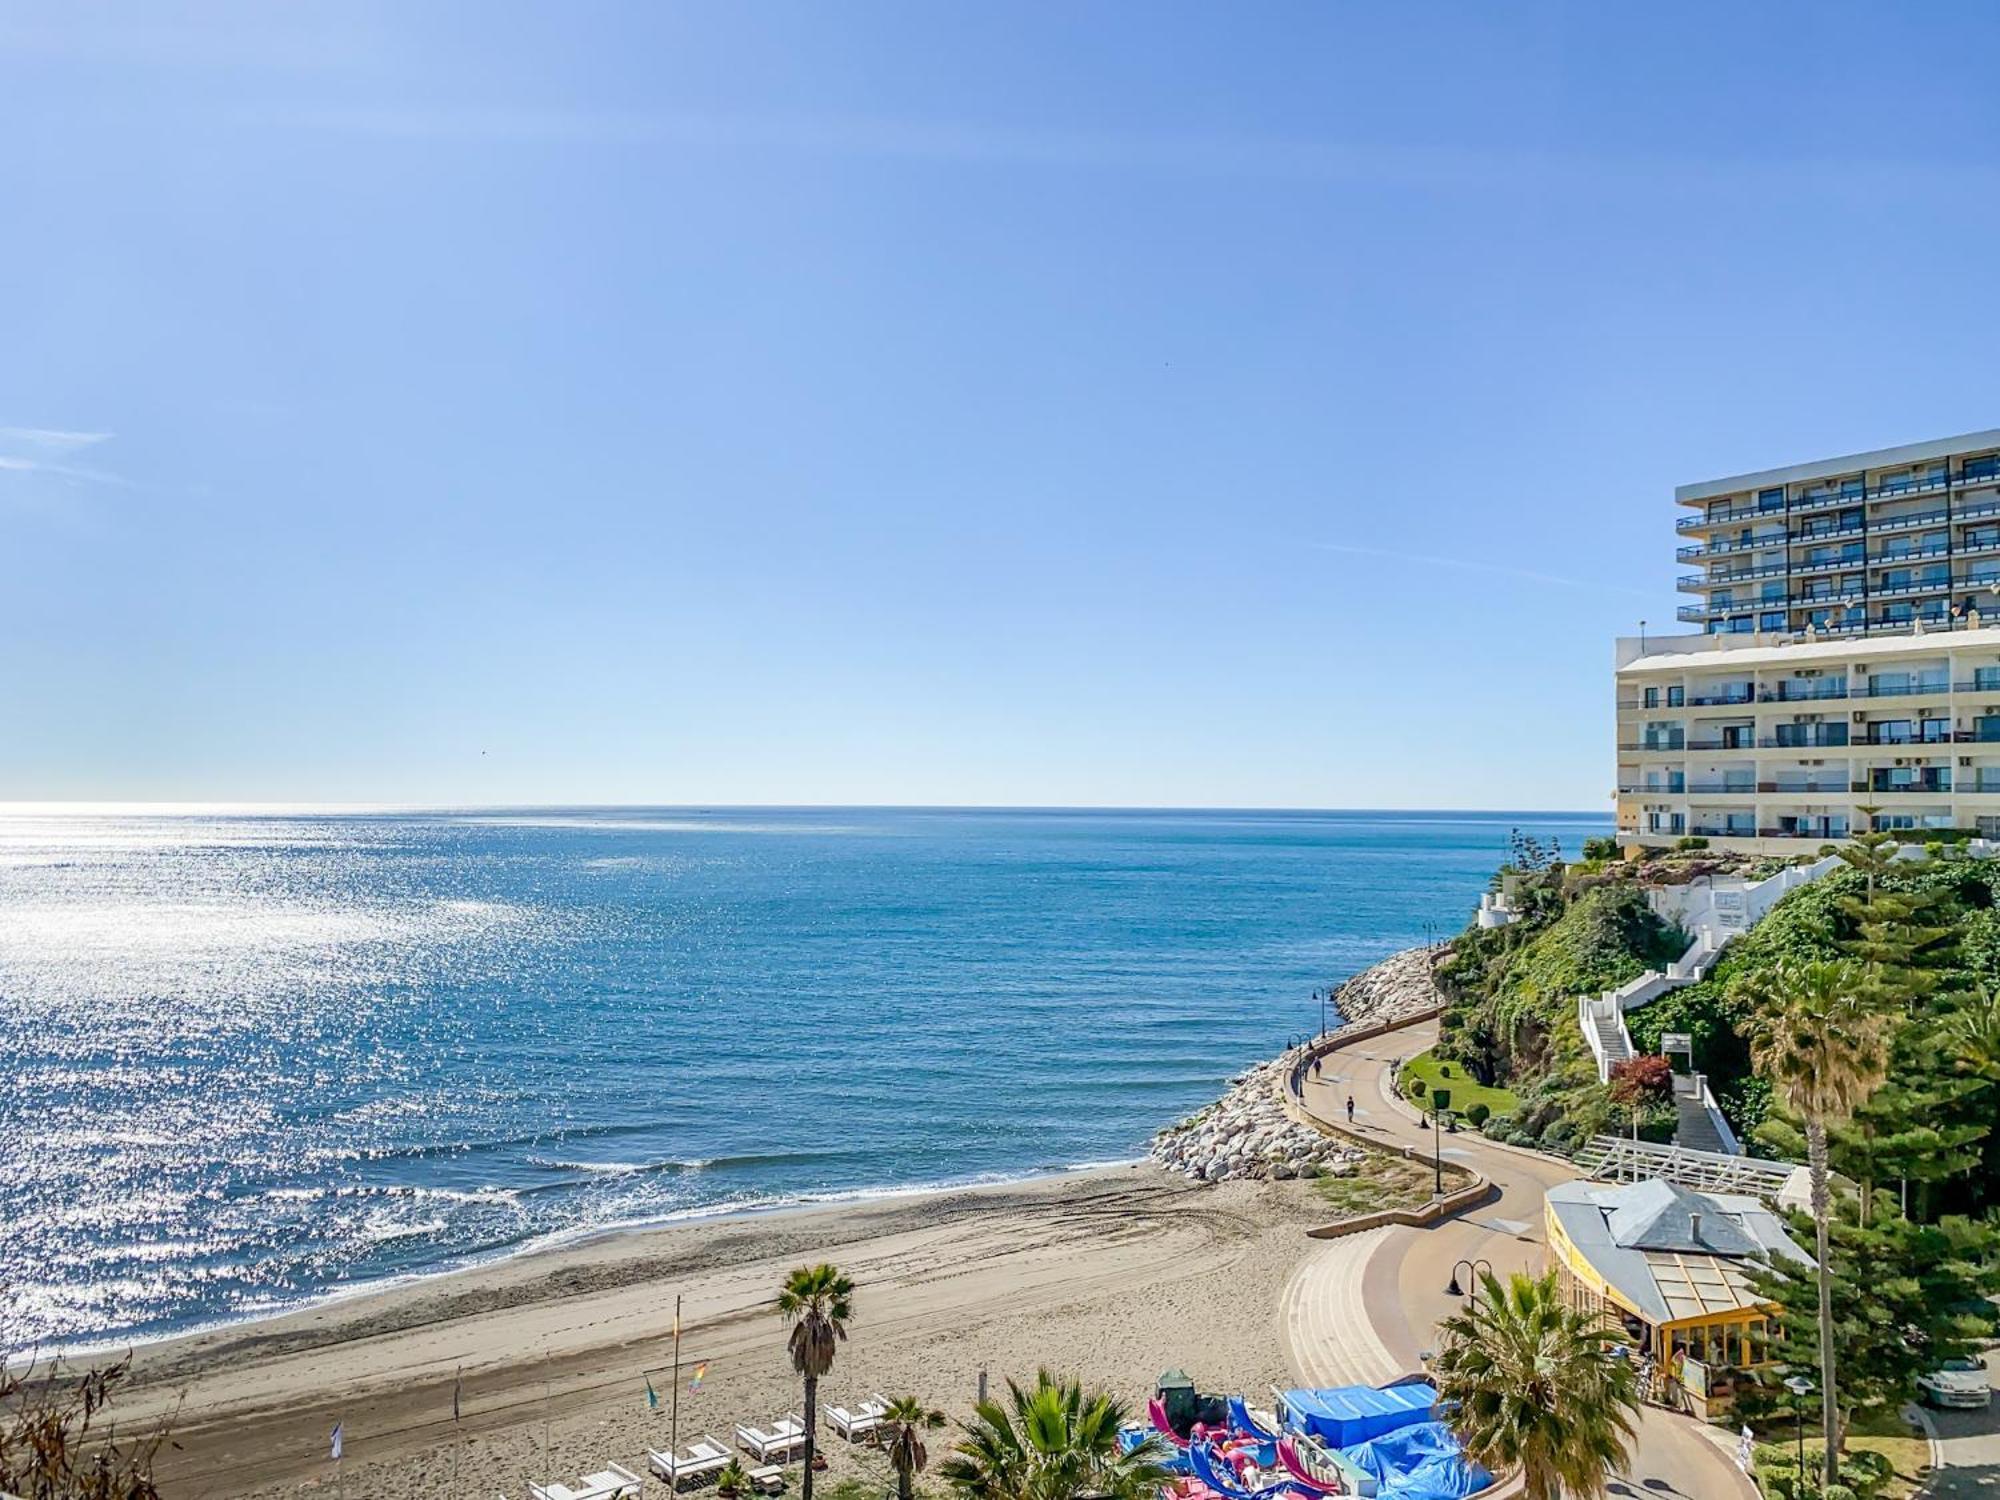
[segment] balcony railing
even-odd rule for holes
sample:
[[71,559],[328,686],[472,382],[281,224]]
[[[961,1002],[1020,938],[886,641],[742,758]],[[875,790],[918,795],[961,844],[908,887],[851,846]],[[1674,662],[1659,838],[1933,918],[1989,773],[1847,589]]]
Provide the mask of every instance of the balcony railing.
[[1848,685],[1844,678],[1821,683],[1784,683],[1763,686],[1759,691],[1759,701],[1788,703],[1845,699],[1849,696]]
[[1867,597],[1898,597],[1945,593],[1951,593],[1955,585],[1949,576],[1899,584],[1880,584],[1867,591]]
[[1815,795],[1836,794],[1845,795],[1849,789],[1849,783],[1845,778],[1834,781],[1806,782],[1771,781],[1758,783],[1759,794],[1798,795]]
[[1727,573],[1709,574],[1700,573],[1683,575],[1678,579],[1678,588],[1684,591],[1696,591],[1785,574],[1788,570],[1786,564],[1778,563],[1758,567],[1738,569]]
[[1984,672],[1978,672],[1972,679],[1959,681],[1954,684],[1954,690],[1961,692],[1975,692],[2000,693],[2000,673],[1990,675]]
[[1944,507],[1885,518],[1878,518],[1868,523],[1868,530],[1878,533],[1897,532],[1923,526],[1941,524],[1953,518],[1950,510]]
[[1925,558],[1947,555],[1952,550],[1949,541],[1902,548],[1884,547],[1869,556],[1868,561],[1871,566],[1889,566],[1904,562],[1917,561]]
[[1797,828],[1787,829],[1775,827],[1759,828],[1757,836],[1761,838],[1806,840],[1821,843],[1844,839],[1848,837],[1847,825],[1842,822],[1830,824],[1823,828]]
[[1942,678],[1927,677],[1913,681],[1905,682],[1870,680],[1865,692],[1857,695],[1875,698],[1909,696],[1949,692],[1950,688],[1949,680]]
[[1747,705],[1754,701],[1753,690],[1749,685],[1739,688],[1726,688],[1689,696],[1686,701],[1689,706],[1726,706]]
[[1728,782],[1696,781],[1687,783],[1687,794],[1716,796],[1714,795],[1748,796],[1756,794],[1757,787],[1754,781]]
[[1716,540],[1709,543],[1683,546],[1676,550],[1676,559],[1683,562],[1695,561],[1706,557],[1730,554],[1770,547],[1784,547],[1787,543],[1787,534],[1781,531],[1771,535],[1752,538],[1746,541],[1730,541]]
[[1869,795],[1892,794],[1897,795],[1908,794],[1949,795],[1953,789],[1948,778],[1938,782],[1898,783],[1852,782],[1851,791],[1857,794],[1865,793]]
[[1684,788],[1680,785],[1659,786],[1655,785],[1629,785],[1621,784],[1618,789],[1618,794],[1624,796],[1678,796],[1684,794]]
[[1761,737],[1757,742],[1759,748],[1814,751],[1850,748],[1850,742],[1845,733],[1845,726],[1837,726],[1839,737],[1819,736],[1803,740],[1795,738]]
[[1688,531],[1760,517],[1782,520],[1785,514],[1784,506],[1767,506],[1750,504],[1716,510],[1679,518],[1676,523],[1677,530]]
[[1826,538],[1860,534],[1868,529],[1864,520],[1853,520],[1830,526],[1811,526],[1794,529],[1789,532],[1789,538],[1792,544],[1822,540]]

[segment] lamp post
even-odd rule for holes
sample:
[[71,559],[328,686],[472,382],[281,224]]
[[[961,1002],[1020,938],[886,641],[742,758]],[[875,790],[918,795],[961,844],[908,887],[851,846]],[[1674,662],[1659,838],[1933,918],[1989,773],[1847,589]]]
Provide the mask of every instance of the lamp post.
[[1802,1376],[1794,1375],[1785,1379],[1784,1386],[1794,1397],[1795,1426],[1797,1434],[1797,1471],[1799,1488],[1803,1490],[1805,1479],[1805,1464],[1803,1444],[1803,1400],[1814,1389],[1812,1381]]
[[1431,1094],[1431,1119],[1434,1137],[1434,1196],[1442,1198],[1441,1117],[1450,1104],[1451,1095],[1449,1089],[1432,1089]]
[[[1478,1285],[1481,1269],[1489,1277],[1494,1274],[1491,1262],[1483,1258],[1473,1259],[1462,1259],[1454,1263],[1446,1292],[1448,1296],[1457,1297],[1470,1296],[1472,1287]],[[1466,1272],[1466,1283],[1462,1286],[1457,1273],[1462,1266]]]

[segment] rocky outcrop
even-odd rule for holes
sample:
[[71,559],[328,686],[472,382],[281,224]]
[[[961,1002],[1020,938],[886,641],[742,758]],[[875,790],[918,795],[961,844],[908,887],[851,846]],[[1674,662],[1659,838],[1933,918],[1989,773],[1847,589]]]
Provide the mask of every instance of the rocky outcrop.
[[[1288,1117],[1280,1101],[1280,1083],[1298,1055],[1291,1052],[1236,1076],[1225,1096],[1191,1117],[1159,1133],[1150,1145],[1153,1160],[1195,1179],[1209,1182],[1247,1178],[1284,1180],[1301,1176],[1350,1175],[1366,1153]],[[1335,994],[1343,1025],[1358,1025],[1431,1008],[1435,1003],[1425,949],[1412,949],[1396,955],[1348,980]]]

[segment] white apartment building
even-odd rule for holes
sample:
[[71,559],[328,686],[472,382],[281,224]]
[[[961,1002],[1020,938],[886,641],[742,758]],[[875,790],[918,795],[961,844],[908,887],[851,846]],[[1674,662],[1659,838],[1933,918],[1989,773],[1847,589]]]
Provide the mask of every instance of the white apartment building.
[[1870,827],[1963,828],[2000,838],[2000,429],[1679,487],[1681,562],[1701,565],[1679,583],[1700,601],[1679,611],[1700,633],[1620,639],[1616,651],[1617,827],[1626,844],[1660,845],[1699,835],[1719,847],[1792,854]]

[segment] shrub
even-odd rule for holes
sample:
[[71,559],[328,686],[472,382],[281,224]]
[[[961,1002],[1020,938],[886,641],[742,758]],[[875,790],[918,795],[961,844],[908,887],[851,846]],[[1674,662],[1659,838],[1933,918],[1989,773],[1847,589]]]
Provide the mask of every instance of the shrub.
[[1465,1119],[1476,1128],[1483,1127],[1485,1123],[1491,1116],[1491,1111],[1488,1105],[1483,1101],[1474,1101],[1465,1112]]
[[1428,1093],[1428,1084],[1422,1077],[1415,1077],[1410,1080],[1409,1089],[1410,1096],[1415,1100],[1423,1100]]
[[1585,860],[1615,860],[1619,854],[1619,847],[1616,838],[1612,836],[1586,838],[1582,846],[1582,853]]
[[1627,1106],[1671,1098],[1672,1084],[1671,1065],[1666,1057],[1656,1054],[1643,1054],[1615,1063],[1611,1069],[1610,1092],[1614,1101]]
[[1705,837],[1695,836],[1686,836],[1677,841],[1673,847],[1680,851],[1687,851],[1702,850],[1709,847],[1709,842]]

